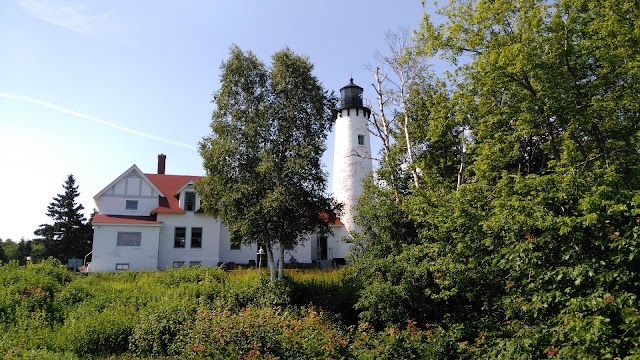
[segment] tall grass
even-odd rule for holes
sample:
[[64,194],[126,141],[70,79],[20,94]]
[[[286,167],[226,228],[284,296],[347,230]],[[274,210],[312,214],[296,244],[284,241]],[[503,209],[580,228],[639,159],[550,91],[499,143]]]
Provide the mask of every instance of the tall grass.
[[70,359],[91,357],[104,358],[331,358],[376,358],[368,349],[372,346],[382,349],[394,349],[396,338],[412,346],[417,338],[409,332],[400,337],[381,334],[374,336],[367,335],[357,326],[357,315],[353,307],[357,299],[358,284],[351,280],[345,270],[332,271],[312,270],[287,270],[285,281],[271,284],[268,272],[254,269],[225,272],[219,269],[201,268],[185,268],[153,272],[146,271],[90,274],[86,276],[74,275],[56,260],[49,260],[21,268],[13,262],[0,267],[0,358]]

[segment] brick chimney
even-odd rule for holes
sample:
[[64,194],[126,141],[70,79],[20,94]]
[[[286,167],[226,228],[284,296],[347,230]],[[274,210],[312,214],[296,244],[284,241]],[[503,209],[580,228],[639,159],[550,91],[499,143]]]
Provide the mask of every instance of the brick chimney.
[[160,174],[165,174],[166,156],[165,154],[159,154],[158,157],[157,173]]

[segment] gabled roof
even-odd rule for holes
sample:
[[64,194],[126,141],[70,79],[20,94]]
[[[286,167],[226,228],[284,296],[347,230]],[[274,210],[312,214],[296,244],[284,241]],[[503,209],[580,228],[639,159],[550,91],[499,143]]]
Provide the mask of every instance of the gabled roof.
[[195,182],[196,181],[192,179],[187,182],[181,187],[178,189],[174,195],[177,196],[184,190],[185,190],[190,186],[192,186]]
[[182,175],[150,174],[144,174],[165,196],[160,198],[159,207],[153,210],[151,214],[162,213],[185,213],[185,211],[180,208],[178,196],[181,190],[191,183],[191,184],[200,178],[200,176]]
[[151,182],[149,178],[145,176],[145,174],[134,164],[117,178],[104,188],[98,193],[94,197],[94,201],[98,204],[99,197],[101,196],[108,190],[118,182],[125,178],[132,172],[137,173],[139,177],[149,184],[156,192],[160,194],[160,196],[165,196],[163,191],[162,191],[152,182]]
[[130,225],[160,225],[163,223],[156,221],[155,217],[147,216],[129,216],[107,215],[98,213],[93,216],[91,223],[95,225],[98,224],[110,224],[117,225],[115,224]]

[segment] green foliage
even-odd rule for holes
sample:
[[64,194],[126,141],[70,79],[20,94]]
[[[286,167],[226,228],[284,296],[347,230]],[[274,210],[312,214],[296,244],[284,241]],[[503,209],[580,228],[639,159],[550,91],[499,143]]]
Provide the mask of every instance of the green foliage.
[[349,325],[357,324],[358,318],[358,314],[354,307],[358,299],[359,283],[356,279],[350,278],[348,273],[344,270],[338,270],[330,272],[324,271],[320,272],[316,271],[312,272],[307,271],[303,272],[289,272],[287,280],[290,287],[290,298],[291,304],[301,307],[310,306],[321,310],[327,315],[332,314],[338,317],[334,321]]
[[220,295],[220,303],[226,308],[234,310],[240,310],[248,306],[271,307],[284,307],[290,304],[290,288],[288,284],[283,282],[270,282],[269,277],[264,273],[253,273],[243,278],[229,283],[228,285]]
[[133,332],[135,320],[133,309],[121,306],[117,306],[107,308],[100,312],[96,312],[85,315],[72,321],[66,321],[58,330],[56,334],[57,348],[72,352],[80,356],[93,355],[121,354],[129,349],[129,339]]
[[[197,357],[200,352],[196,339],[212,339],[219,329],[225,329],[224,342],[207,345],[211,354],[236,358],[245,353],[257,356],[257,351],[266,356],[297,358],[296,351],[300,351],[301,358],[348,357],[351,336],[341,321],[352,315],[356,284],[344,281],[345,272],[293,271],[286,281],[270,283],[268,273],[253,270],[228,272],[205,268],[184,268],[158,272],[133,272],[99,273],[82,276],[74,275],[56,260],[52,259],[21,268],[15,260],[0,267],[0,353],[10,354],[10,358],[108,357],[113,356],[128,358]],[[352,290],[343,294],[341,289]]]
[[0,239],[0,265],[7,262],[8,260],[8,259],[4,250],[3,244],[2,243],[2,239]]
[[42,312],[45,320],[50,323],[53,319],[54,313],[54,294],[60,290],[63,286],[71,280],[71,274],[56,260],[50,259],[38,264],[31,264],[25,268],[18,270],[18,261],[12,261],[0,267],[0,324],[9,326],[19,324],[29,317],[32,312]]
[[0,243],[0,246],[5,256],[2,262],[6,263],[11,260],[17,260],[17,243],[10,239],[7,239]]
[[181,344],[182,350],[179,357],[186,358],[281,358],[310,359],[343,358],[347,355],[349,341],[346,333],[336,328],[324,318],[323,314],[312,311],[305,313],[290,312],[267,307],[261,308],[249,307],[237,313],[226,310],[202,310],[198,312],[196,320],[178,337],[177,342]]
[[140,355],[144,354],[154,356],[161,356],[174,355],[177,351],[174,347],[175,338],[181,333],[185,331],[188,324],[195,319],[196,307],[194,303],[184,303],[166,299],[153,304],[142,310],[135,324],[132,335],[130,339],[130,347],[133,352]]
[[418,328],[414,322],[410,321],[403,327],[395,325],[386,327],[383,331],[376,331],[366,323],[361,324],[353,335],[352,358],[363,359],[449,359],[453,358],[460,359],[469,358],[470,351],[468,344],[454,342],[459,336],[454,328],[446,331],[441,328],[428,326],[426,330]]
[[358,255],[354,260],[353,275],[365,281],[356,307],[362,318],[380,330],[388,323],[399,325],[410,319],[444,328],[451,340],[467,346],[469,356],[481,358],[533,358],[559,356],[567,358],[618,358],[637,356],[638,337],[637,318],[639,280],[638,239],[640,207],[639,109],[636,95],[640,90],[640,48],[638,42],[640,7],[633,1],[586,2],[581,0],[523,1],[453,0],[437,10],[444,19],[437,27],[426,17],[416,36],[419,48],[406,56],[439,54],[458,68],[445,87],[414,83],[409,99],[414,117],[409,131],[421,173],[420,188],[408,186],[398,201],[388,188],[388,174],[403,174],[404,168],[383,163],[381,182],[369,185],[358,209],[362,232],[356,236]]
[[295,54],[286,48],[273,54],[270,70],[251,52],[244,52],[234,45],[230,51],[230,58],[222,64],[221,87],[214,95],[215,110],[211,122],[212,133],[199,144],[207,175],[195,185],[202,198],[202,205],[207,213],[219,215],[228,227],[234,241],[265,245],[269,260],[273,264],[272,245],[280,245],[280,264],[284,263],[284,248],[291,248],[305,235],[313,231],[330,232],[329,224],[319,216],[320,211],[326,213],[333,221],[339,208],[326,193],[326,177],[320,166],[320,158],[325,149],[325,141],[332,124],[332,112],[336,99],[326,92],[317,78],[312,75],[313,66],[307,58]]
[[58,292],[72,280],[72,275],[56,260],[50,259],[38,264],[31,264],[20,269],[16,260],[12,261],[0,267],[0,353],[15,354],[22,354],[24,350],[28,350],[33,358],[39,358],[39,351],[48,347],[52,342],[52,330],[55,326],[56,312],[55,299]]
[[33,240],[44,245],[45,256],[52,256],[66,263],[67,259],[72,258],[82,258],[91,251],[93,236],[93,230],[91,226],[87,221],[82,213],[84,207],[76,202],[79,195],[78,187],[75,183],[75,179],[72,174],[69,174],[63,185],[65,192],[56,196],[47,208],[47,216],[53,220],[53,225],[49,224],[43,224],[33,233],[41,238]]

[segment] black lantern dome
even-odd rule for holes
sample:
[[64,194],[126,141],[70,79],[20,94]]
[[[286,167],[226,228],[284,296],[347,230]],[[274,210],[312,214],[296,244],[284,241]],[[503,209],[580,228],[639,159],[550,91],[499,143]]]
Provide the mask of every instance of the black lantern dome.
[[357,85],[353,82],[353,78],[351,78],[349,83],[340,89],[340,102],[337,110],[340,114],[344,110],[355,109],[357,114],[361,109],[367,118],[370,113],[370,109],[365,106],[364,107],[362,95],[363,93],[363,88]]
[[351,78],[349,83],[340,89],[341,96],[340,103],[340,109],[351,108],[361,108],[363,106],[363,102],[362,98],[363,88],[353,83],[353,78]]

